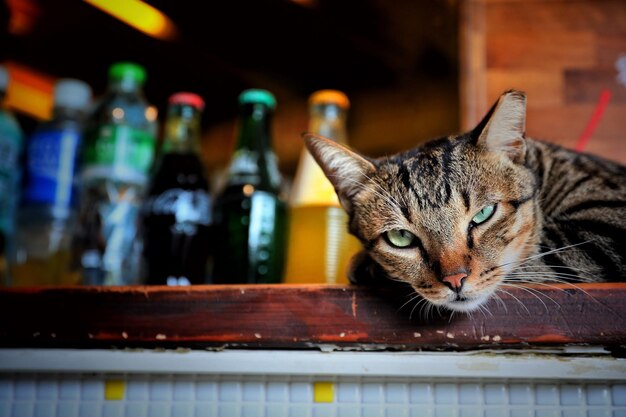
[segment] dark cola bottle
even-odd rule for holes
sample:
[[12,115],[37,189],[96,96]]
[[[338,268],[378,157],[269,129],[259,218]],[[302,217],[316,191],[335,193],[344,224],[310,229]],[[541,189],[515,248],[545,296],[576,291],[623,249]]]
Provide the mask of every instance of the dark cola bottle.
[[152,285],[182,285],[201,284],[206,282],[206,267],[210,250],[211,200],[209,186],[200,154],[200,144],[201,116],[204,106],[202,98],[192,93],[178,93],[170,96],[164,128],[164,138],[162,152],[151,179],[148,193],[142,211],[143,217],[145,283]]

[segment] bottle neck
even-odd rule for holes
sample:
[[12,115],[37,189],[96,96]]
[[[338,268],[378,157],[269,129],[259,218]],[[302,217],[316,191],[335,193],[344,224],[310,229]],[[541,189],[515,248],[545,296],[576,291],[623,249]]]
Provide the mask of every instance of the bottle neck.
[[310,114],[309,131],[331,139],[342,144],[347,144],[347,135],[346,122],[347,114],[346,110],[334,104],[316,104],[310,107]]
[[53,106],[52,117],[55,120],[74,120],[80,122],[84,122],[86,115],[86,109],[77,109],[69,107],[63,106]]
[[164,129],[163,154],[172,153],[193,153],[199,155],[200,151],[201,119],[201,114],[199,110],[191,106],[182,104],[176,104],[169,107]]
[[257,103],[242,105],[241,113],[239,118],[238,135],[236,150],[248,150],[254,152],[262,152],[267,150],[271,150],[271,135],[270,128],[271,124],[272,112],[267,106]]
[[236,148],[229,169],[229,184],[244,184],[248,183],[262,190],[278,192],[281,180],[276,157],[272,147],[271,132],[272,109],[261,103],[250,103],[242,106],[238,124],[238,135]]
[[132,78],[128,77],[128,78],[115,79],[113,78],[109,80],[109,90],[111,91],[128,93],[133,92],[137,93],[141,91],[142,84]]

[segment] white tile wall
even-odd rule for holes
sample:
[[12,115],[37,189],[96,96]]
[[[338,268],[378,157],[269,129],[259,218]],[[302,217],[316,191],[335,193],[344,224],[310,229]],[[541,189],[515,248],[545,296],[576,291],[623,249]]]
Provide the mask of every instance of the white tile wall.
[[626,417],[626,382],[546,382],[494,380],[432,380],[405,378],[342,377],[322,379],[332,383],[334,394],[330,403],[314,403],[315,377],[266,376],[150,375],[115,375],[113,379],[124,381],[123,399],[117,400],[105,400],[106,381],[111,380],[111,374],[0,374],[0,417],[319,417],[409,417],[414,416],[449,417]]
[[185,352],[140,352],[53,350],[0,350],[0,417],[298,417],[344,417],[369,416],[384,417],[441,416],[464,417],[590,417],[599,416],[626,417],[626,360],[599,355],[593,356],[503,355],[366,352],[338,352],[332,353],[283,351],[269,352],[261,351]]

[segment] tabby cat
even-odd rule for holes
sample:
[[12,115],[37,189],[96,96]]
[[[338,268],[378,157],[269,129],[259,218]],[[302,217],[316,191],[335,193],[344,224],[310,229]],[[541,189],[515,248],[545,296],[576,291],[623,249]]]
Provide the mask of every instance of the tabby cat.
[[408,151],[378,159],[367,158],[330,140],[308,133],[304,139],[307,147],[334,186],[343,207],[349,215],[349,231],[360,240],[364,249],[352,261],[350,276],[352,282],[370,282],[388,278],[406,283],[432,305],[465,312],[477,309],[497,291],[531,282],[550,282],[613,281],[626,279],[626,166],[525,137],[526,96],[520,91],[508,91],[501,96],[476,129],[464,134],[440,138]]

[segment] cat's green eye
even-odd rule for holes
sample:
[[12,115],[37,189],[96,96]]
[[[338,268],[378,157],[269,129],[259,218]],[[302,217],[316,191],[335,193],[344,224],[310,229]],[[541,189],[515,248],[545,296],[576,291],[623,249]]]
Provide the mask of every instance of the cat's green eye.
[[392,246],[400,248],[405,248],[411,246],[414,242],[416,238],[414,234],[407,230],[403,229],[395,229],[393,230],[388,230],[385,234],[387,240]]
[[495,211],[496,206],[497,205],[493,204],[492,205],[486,206],[480,211],[472,218],[472,224],[475,225],[479,225],[483,223],[489,219],[493,214]]

